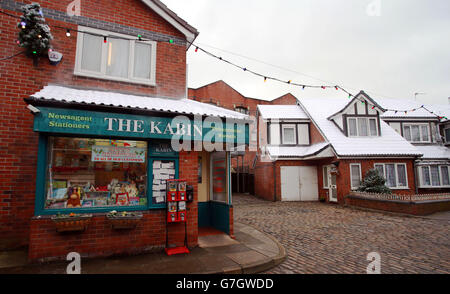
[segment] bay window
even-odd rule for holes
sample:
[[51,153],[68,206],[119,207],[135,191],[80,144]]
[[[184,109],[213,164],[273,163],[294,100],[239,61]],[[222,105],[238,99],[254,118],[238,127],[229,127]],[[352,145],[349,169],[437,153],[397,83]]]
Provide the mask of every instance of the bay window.
[[404,124],[403,127],[404,138],[408,141],[411,142],[429,142],[431,141],[430,137],[429,126],[428,124]]
[[363,137],[372,136],[378,136],[378,133],[377,118],[359,117],[351,117],[347,119],[348,133],[350,137],[355,137],[359,136]]
[[393,189],[407,189],[408,185],[407,176],[407,169],[406,164],[402,163],[377,163],[373,166],[379,173],[379,174],[385,178],[386,182],[386,186]]
[[[119,34],[86,27],[79,27],[79,31],[77,41],[77,46],[75,70],[76,75],[127,82],[151,85],[155,85],[156,59],[156,42],[152,41],[142,41],[136,40],[136,37]],[[103,36],[107,36],[105,40]]]
[[420,184],[421,187],[446,187],[450,186],[449,170],[450,166],[444,165],[441,166],[437,165],[431,165],[427,166],[419,166]]

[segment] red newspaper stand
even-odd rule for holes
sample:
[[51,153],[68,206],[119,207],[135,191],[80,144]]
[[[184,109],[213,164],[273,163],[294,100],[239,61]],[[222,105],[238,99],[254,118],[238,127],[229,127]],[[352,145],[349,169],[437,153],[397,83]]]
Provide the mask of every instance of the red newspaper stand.
[[[165,251],[168,256],[176,254],[189,253],[187,242],[187,216],[186,193],[186,181],[178,179],[172,180],[167,180],[166,184],[167,186],[167,206],[166,229],[166,246]],[[184,246],[179,247],[169,248],[168,237],[169,225],[176,223],[185,223],[185,233]]]

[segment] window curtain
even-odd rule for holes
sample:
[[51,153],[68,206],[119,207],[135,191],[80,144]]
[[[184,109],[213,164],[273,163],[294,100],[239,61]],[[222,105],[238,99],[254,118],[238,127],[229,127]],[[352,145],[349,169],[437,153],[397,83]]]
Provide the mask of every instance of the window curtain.
[[389,187],[396,187],[396,180],[395,169],[395,165],[393,164],[387,164],[386,167],[386,185]]
[[107,68],[107,75],[113,76],[117,77],[128,78],[129,58],[129,46],[130,42],[127,40],[123,40],[110,38],[108,41],[108,45]]
[[406,166],[404,165],[397,165],[398,184],[399,187],[406,187],[407,185],[406,170]]
[[422,185],[426,186],[430,186],[431,184],[430,174],[429,171],[429,167],[422,167]]
[[81,68],[84,70],[96,72],[101,72],[102,38],[100,37],[87,34],[83,34],[83,46],[82,51]]
[[439,171],[438,166],[432,166],[430,167],[431,171],[431,178],[432,186],[440,186],[440,184]]
[[368,136],[368,122],[366,118],[358,118],[358,128],[359,136]]
[[351,182],[352,187],[356,187],[355,188],[360,186],[361,179],[360,176],[360,166],[356,165],[352,165],[351,168]]
[[136,42],[135,44],[134,65],[134,77],[139,78],[146,79],[150,79],[151,57],[151,45]]

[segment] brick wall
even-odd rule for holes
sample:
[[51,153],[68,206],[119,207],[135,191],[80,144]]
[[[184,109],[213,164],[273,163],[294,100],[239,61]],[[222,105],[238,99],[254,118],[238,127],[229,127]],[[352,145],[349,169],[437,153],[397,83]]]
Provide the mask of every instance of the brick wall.
[[[266,163],[258,162],[255,171],[255,186],[256,196],[269,200],[281,201],[281,166],[313,166],[317,167],[318,185],[319,196],[325,197],[328,203],[329,189],[323,188],[323,167],[331,164],[337,160],[336,158],[326,158],[328,159],[303,161],[299,160],[278,160],[275,164],[276,170],[274,175],[272,163]],[[396,194],[415,194],[415,187],[413,165],[413,159],[400,159],[396,160],[392,159],[384,160],[368,160],[364,159],[360,160],[339,160],[338,174],[336,179],[337,183],[337,196],[339,204],[344,204],[344,197],[348,195],[351,190],[350,175],[350,163],[360,163],[363,180],[367,171],[373,168],[375,163],[406,163],[407,167],[408,189],[396,189],[392,191]],[[274,184],[276,188],[274,193]]]
[[354,196],[345,196],[345,204],[351,206],[359,207],[384,211],[400,213],[423,216],[443,211],[450,211],[450,200],[431,201],[415,202],[409,202],[391,201],[379,200],[365,199]]
[[407,167],[407,180],[409,185],[408,189],[396,189],[392,191],[396,194],[415,194],[414,167],[414,159],[383,159],[361,160],[356,160],[340,160],[338,171],[339,173],[337,177],[337,186],[338,202],[343,205],[344,201],[344,196],[348,195],[349,191],[351,191],[350,164],[353,163],[361,163],[361,171],[363,180],[367,171],[373,168],[375,163],[406,163]]
[[[34,212],[34,205],[38,136],[32,130],[33,117],[26,109],[23,99],[38,91],[50,83],[126,92],[176,98],[184,96],[186,87],[186,42],[180,33],[141,2],[134,0],[116,0],[82,1],[81,17],[68,18],[64,13],[71,0],[53,1],[22,1],[25,3],[38,2],[42,5],[45,16],[54,37],[52,44],[55,50],[61,52],[64,56],[60,64],[53,66],[43,57],[36,68],[31,59],[23,55],[0,62],[0,145],[0,233],[2,237],[0,241],[0,248],[11,248],[28,244],[30,220]],[[154,37],[166,41],[168,36],[175,40],[175,44],[157,43],[156,87],[141,85],[82,77],[73,75],[77,34],[73,31],[70,38],[66,37],[64,30],[56,29],[55,25],[77,29],[77,23],[134,35],[138,32],[142,32],[143,37]],[[0,58],[10,56],[20,51],[16,43],[18,33],[17,24],[18,20],[0,13]],[[2,0],[0,4],[2,10],[20,17],[21,13],[16,11],[23,4],[9,0]]]
[[[263,100],[254,98],[246,97],[229,85],[221,80],[195,89],[190,88],[188,91],[188,98],[205,103],[209,103],[228,109],[233,110],[237,107],[249,108],[249,115],[256,117],[257,109],[257,105],[295,105],[297,100],[293,95],[289,93],[282,96],[271,101]],[[248,167],[251,171],[254,159],[257,153],[255,152],[247,151],[243,158],[239,158],[239,166],[242,166],[242,159],[243,161],[244,167]],[[238,169],[238,163],[237,159],[233,159],[231,163],[234,169]]]

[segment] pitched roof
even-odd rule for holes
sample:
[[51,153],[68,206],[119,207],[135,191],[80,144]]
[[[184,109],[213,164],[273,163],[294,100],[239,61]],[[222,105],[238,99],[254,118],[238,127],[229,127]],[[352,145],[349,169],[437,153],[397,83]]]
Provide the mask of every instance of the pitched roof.
[[38,92],[29,97],[34,100],[52,102],[61,102],[88,105],[120,107],[134,109],[183,114],[210,116],[242,120],[246,120],[250,117],[244,114],[215,106],[187,99],[173,99],[157,97],[143,96],[96,90],[80,89],[72,88],[64,86],[52,85],[48,85]]
[[[428,105],[424,105],[424,104],[413,100],[407,99],[378,98],[375,100],[386,109],[393,109],[387,111],[380,116],[383,118],[418,118],[433,119],[437,119],[437,116],[420,107],[424,106],[429,109]],[[398,110],[397,112],[392,110]]]
[[258,105],[258,110],[261,115],[263,119],[309,119],[306,113],[297,105]]
[[440,145],[419,145],[415,147],[420,151],[425,155],[420,159],[428,160],[426,159],[445,159],[450,160],[450,148]]
[[199,33],[195,28],[190,25],[184,20],[171,10],[164,4],[158,0],[140,0],[144,3],[172,25],[182,33],[185,35],[190,44],[195,40]]
[[382,136],[376,137],[348,137],[340,131],[338,127],[328,118],[348,105],[348,98],[313,98],[315,99],[300,98],[298,100],[304,111],[308,114],[325,138],[332,146],[338,156],[343,157],[358,157],[365,156],[370,157],[383,156],[381,157],[394,156],[407,157],[422,156],[421,152],[402,137],[391,127],[381,120],[380,123]]
[[322,142],[308,146],[267,146],[266,149],[268,153],[271,158],[300,158],[311,157],[319,154],[327,148],[330,144],[326,142]]
[[340,109],[335,113],[334,113],[329,116],[330,118],[343,112],[351,105],[353,104],[353,103],[356,99],[360,100],[361,98],[369,100],[369,101],[372,105],[376,107],[382,112],[383,112],[386,110],[381,106],[374,100],[368,95],[363,91],[360,91],[354,98],[349,101],[348,102],[345,106]]

